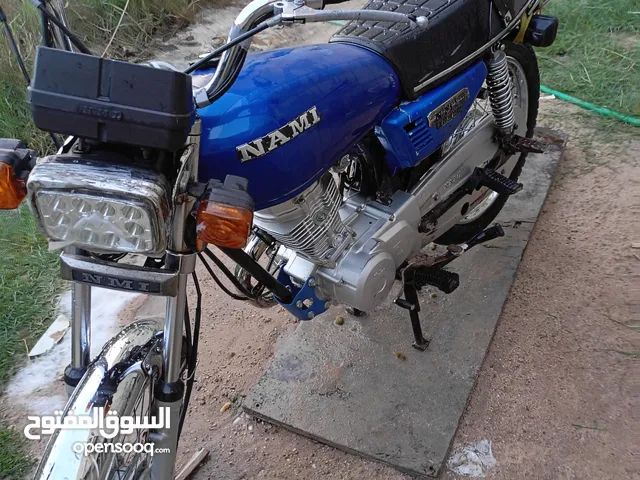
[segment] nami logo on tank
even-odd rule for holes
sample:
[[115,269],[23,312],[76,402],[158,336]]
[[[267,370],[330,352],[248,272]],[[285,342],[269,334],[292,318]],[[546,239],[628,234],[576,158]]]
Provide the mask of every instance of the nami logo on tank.
[[236,148],[240,161],[244,162],[261,157],[292,140],[302,133],[320,122],[321,118],[316,106],[313,107],[285,125],[260,138],[251,141]]

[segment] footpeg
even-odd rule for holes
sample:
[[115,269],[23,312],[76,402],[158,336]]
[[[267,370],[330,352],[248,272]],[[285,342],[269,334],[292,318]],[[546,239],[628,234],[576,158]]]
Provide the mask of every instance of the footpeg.
[[[465,243],[458,245],[449,245],[445,253],[432,257],[427,257],[408,265],[404,263],[398,270],[397,274],[403,282],[403,287],[399,296],[395,299],[394,303],[409,312],[414,338],[413,347],[422,351],[426,350],[430,342],[423,334],[419,316],[420,306],[417,292],[426,285],[432,286],[447,294],[454,292],[458,287],[460,283],[458,274],[443,269],[443,267],[463,254],[473,247],[503,236],[505,232],[499,224],[495,224],[476,235]],[[404,293],[405,298],[399,298]]]
[[427,285],[437,288],[444,293],[449,294],[456,290],[460,283],[459,275],[456,273],[432,267],[420,267],[413,272],[414,280],[414,284],[417,289]]
[[501,225],[496,223],[492,226],[477,234],[468,241],[466,243],[466,250],[483,243],[505,236],[505,232]]
[[476,168],[472,176],[471,181],[474,188],[487,187],[499,194],[513,195],[522,189],[523,185],[489,168]]
[[509,137],[504,146],[505,150],[511,153],[543,153],[546,149],[546,144],[542,142],[514,134]]

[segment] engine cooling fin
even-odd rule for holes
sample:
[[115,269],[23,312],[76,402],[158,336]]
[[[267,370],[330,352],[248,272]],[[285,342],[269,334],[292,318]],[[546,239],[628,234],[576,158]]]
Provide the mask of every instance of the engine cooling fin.
[[279,243],[298,252],[317,264],[323,264],[329,261],[335,252],[350,236],[347,228],[340,219],[339,210],[342,203],[342,199],[337,186],[331,174],[327,173],[311,186],[298,196],[286,202],[255,213],[255,224],[261,229],[267,232]]

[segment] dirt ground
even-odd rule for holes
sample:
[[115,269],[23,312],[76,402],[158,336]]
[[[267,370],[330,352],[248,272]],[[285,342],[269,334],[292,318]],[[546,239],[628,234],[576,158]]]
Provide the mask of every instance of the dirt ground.
[[625,147],[615,149],[610,145],[589,144],[596,132],[574,127],[581,117],[574,110],[555,102],[544,104],[539,124],[557,126],[569,134],[569,143],[556,173],[553,185],[528,246],[456,439],[456,443],[473,442],[481,438],[491,438],[498,465],[491,478],[588,479],[625,479],[640,478],[639,410],[640,372],[638,361],[640,341],[640,255],[630,247],[640,236],[640,143],[637,139]]
[[[640,241],[640,140],[628,137],[597,141],[601,131],[584,125],[582,114],[557,100],[542,101],[539,125],[561,129],[569,135],[566,152],[557,169],[550,193],[529,243],[488,354],[455,439],[456,446],[489,438],[498,464],[486,476],[495,479],[640,479],[640,371],[638,361],[640,346],[640,250],[632,250],[631,243]],[[285,430],[254,420],[241,413],[242,398],[264,371],[279,340],[294,331],[297,322],[282,309],[260,310],[227,298],[202,271],[200,278],[205,298],[197,382],[180,445],[179,467],[200,447],[211,452],[193,478],[229,480],[261,478],[394,479],[409,478],[388,467],[330,448]],[[228,400],[233,403],[229,411],[219,411]],[[443,473],[444,479],[458,478],[450,472]],[[154,307],[146,306],[145,314],[154,314]],[[331,313],[316,321],[332,321]],[[182,42],[193,42],[186,33]]]

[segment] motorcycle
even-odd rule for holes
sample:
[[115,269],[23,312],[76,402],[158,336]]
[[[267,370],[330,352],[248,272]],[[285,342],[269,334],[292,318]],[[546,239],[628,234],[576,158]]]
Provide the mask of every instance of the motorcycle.
[[[418,290],[427,284],[449,293],[459,285],[458,275],[442,268],[475,245],[504,235],[500,225],[489,226],[509,198],[523,187],[517,180],[528,153],[541,151],[544,146],[532,139],[538,109],[539,72],[533,47],[551,46],[557,33],[558,19],[541,14],[541,0],[372,0],[361,10],[327,10],[322,0],[253,0],[238,16],[224,45],[183,71],[156,61],[142,66],[97,57],[70,31],[61,3],[32,1],[42,16],[44,45],[38,48],[28,97],[36,127],[66,138],[56,153],[42,158],[17,140],[0,140],[0,208],[16,208],[26,196],[43,234],[64,250],[60,257],[62,278],[72,282],[72,359],[63,376],[70,396],[61,418],[102,410],[145,419],[166,411],[164,425],[142,421],[143,428],[106,438],[93,427],[55,430],[36,472],[36,478],[173,479],[178,442],[194,383],[201,315],[201,291],[196,270],[197,258],[226,294],[262,309],[280,305],[300,320],[310,320],[339,303],[356,315],[373,310],[388,297],[396,279],[403,285],[395,304],[409,311],[416,349],[428,348],[420,326]],[[90,359],[91,289],[95,286],[167,297],[165,322],[143,320],[127,326],[105,345],[98,357]],[[331,21],[347,21],[329,43],[248,54],[252,37],[270,27]],[[155,453],[116,450],[126,442],[153,443]],[[72,446],[79,442],[103,447],[88,455],[78,455]],[[186,295],[189,277],[196,289],[195,308],[190,310]],[[421,251],[430,241],[448,246],[443,254]],[[145,259],[143,264],[121,261],[130,253]],[[220,272],[233,286],[234,292],[220,280]]]

